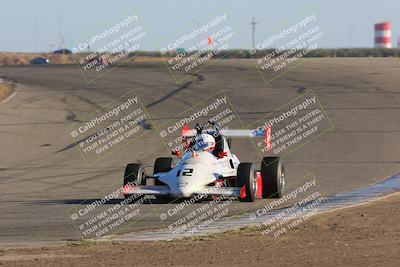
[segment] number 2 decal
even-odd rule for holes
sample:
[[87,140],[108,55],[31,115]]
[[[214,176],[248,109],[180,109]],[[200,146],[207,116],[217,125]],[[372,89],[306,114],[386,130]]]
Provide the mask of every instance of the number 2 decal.
[[[182,176],[192,176],[193,172],[193,169],[191,168],[186,168],[182,170]],[[178,170],[177,175],[178,178],[181,174],[181,170]]]
[[[193,172],[193,169],[189,168],[186,168],[182,170],[182,176],[192,176]],[[181,172],[178,172],[178,177],[180,173]]]

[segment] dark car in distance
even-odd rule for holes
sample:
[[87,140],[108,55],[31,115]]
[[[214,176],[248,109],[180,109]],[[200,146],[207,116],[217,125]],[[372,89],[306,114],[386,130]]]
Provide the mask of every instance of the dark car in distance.
[[50,63],[50,60],[46,58],[41,57],[37,57],[33,59],[29,62],[32,64],[46,64]]

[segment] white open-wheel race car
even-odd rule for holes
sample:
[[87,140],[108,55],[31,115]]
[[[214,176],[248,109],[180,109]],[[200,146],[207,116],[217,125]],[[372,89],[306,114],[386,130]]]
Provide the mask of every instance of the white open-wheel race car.
[[126,165],[123,184],[123,190],[125,198],[133,196],[153,195],[158,199],[164,200],[178,198],[185,198],[200,195],[212,197],[216,196],[235,197],[244,202],[253,202],[257,198],[281,198],[285,182],[283,161],[278,157],[263,157],[261,164],[261,168],[257,169],[254,163],[240,162],[236,155],[230,152],[232,138],[254,138],[261,137],[266,138],[266,131],[246,130],[220,130],[211,122],[207,122],[213,125],[212,129],[206,129],[198,123],[194,129],[189,129],[186,125],[182,131],[182,137],[184,144],[184,154],[179,151],[172,151],[173,155],[181,159],[174,166],[172,157],[156,158],[152,175],[146,174],[144,165],[136,163]]

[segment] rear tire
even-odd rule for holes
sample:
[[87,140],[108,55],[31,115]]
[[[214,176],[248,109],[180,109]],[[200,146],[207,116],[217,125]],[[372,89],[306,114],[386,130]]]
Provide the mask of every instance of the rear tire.
[[[163,157],[161,158],[157,158],[155,162],[154,167],[153,174],[155,174],[161,172],[167,172],[171,170],[172,168],[172,166],[173,158],[169,157]],[[163,203],[167,203],[171,201],[171,198],[167,196],[155,195],[157,196],[155,196],[158,202]],[[164,184],[157,180],[159,179],[155,179],[154,181],[154,185],[162,185]]]
[[172,164],[173,158],[169,157],[164,157],[162,158],[157,158],[154,165],[154,169],[153,173],[155,174],[161,172],[167,172],[171,170],[172,168]]
[[257,186],[257,182],[255,174],[255,165],[252,163],[240,163],[237,170],[237,174],[236,187],[242,188],[244,184],[245,185],[246,191],[246,196],[243,198],[239,197],[239,201],[244,202],[254,202],[256,198]]
[[262,198],[281,198],[283,195],[284,186],[285,182],[284,175],[284,165],[282,160],[278,157],[264,157],[261,164],[262,188]]
[[[134,185],[138,186],[139,185],[145,185],[146,181],[145,167],[140,164],[132,163],[134,164],[128,164],[125,169],[123,184],[124,187],[129,184],[132,186]],[[123,196],[126,198],[129,196],[125,195]]]

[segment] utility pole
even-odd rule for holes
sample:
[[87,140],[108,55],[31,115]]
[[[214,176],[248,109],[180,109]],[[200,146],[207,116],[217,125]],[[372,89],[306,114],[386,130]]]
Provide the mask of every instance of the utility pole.
[[256,22],[254,17],[253,16],[252,21],[250,24],[252,25],[252,48],[255,49],[255,28],[257,23],[258,25],[258,22]]

